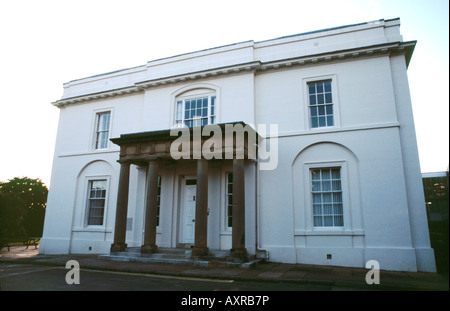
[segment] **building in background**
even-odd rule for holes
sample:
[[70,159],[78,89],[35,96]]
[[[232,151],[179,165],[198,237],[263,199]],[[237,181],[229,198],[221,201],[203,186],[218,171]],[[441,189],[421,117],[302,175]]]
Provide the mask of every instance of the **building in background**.
[[[407,74],[416,41],[404,41],[400,33],[400,19],[391,19],[344,26],[257,42],[248,41],[151,61],[140,66],[71,81],[64,84],[64,96],[53,104],[60,109],[60,116],[41,252],[45,254],[89,253],[105,254],[124,250],[128,247],[140,247],[143,253],[157,252],[159,248],[192,247],[192,256],[203,256],[221,250],[238,260],[262,254],[271,261],[277,262],[362,267],[370,260],[378,260],[381,269],[408,271],[435,271],[434,252],[431,248]],[[171,129],[188,128],[187,146],[206,146],[212,134],[199,135],[200,131],[219,127],[218,141],[227,141],[222,131],[228,126],[247,128],[247,137],[256,137],[255,141],[220,146],[215,154],[187,152],[188,158],[173,157],[174,144],[178,137],[171,135]],[[258,143],[257,156],[248,151]]]
[[449,269],[449,170],[445,172],[423,173],[423,183],[430,235],[431,245],[435,252],[436,262],[438,272],[448,274]]

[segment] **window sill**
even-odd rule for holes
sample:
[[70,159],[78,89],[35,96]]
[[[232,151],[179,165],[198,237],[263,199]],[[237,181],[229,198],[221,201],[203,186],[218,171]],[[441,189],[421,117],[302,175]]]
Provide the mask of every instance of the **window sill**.
[[103,227],[104,226],[91,226],[87,227],[77,227],[72,229],[73,232],[93,232],[108,233],[112,233],[112,229]]
[[295,236],[365,236],[365,232],[362,230],[348,230],[336,228],[336,229],[331,228],[327,228],[325,229],[303,230],[295,230]]

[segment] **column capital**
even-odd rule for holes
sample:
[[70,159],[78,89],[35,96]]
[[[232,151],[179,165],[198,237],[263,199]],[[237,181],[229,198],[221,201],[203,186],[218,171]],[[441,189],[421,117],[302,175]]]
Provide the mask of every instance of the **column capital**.
[[118,164],[119,162],[121,166],[130,166],[132,163],[130,161],[124,160],[117,160]]

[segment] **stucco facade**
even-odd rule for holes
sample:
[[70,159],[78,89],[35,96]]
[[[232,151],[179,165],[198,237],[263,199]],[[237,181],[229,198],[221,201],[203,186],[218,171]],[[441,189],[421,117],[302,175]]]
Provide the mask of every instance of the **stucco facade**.
[[[264,253],[270,261],[280,262],[363,267],[368,260],[379,260],[381,270],[435,271],[434,254],[430,244],[407,73],[415,42],[404,42],[400,33],[400,19],[391,19],[346,26],[258,42],[249,41],[152,61],[140,66],[64,83],[64,97],[54,103],[61,111],[44,230],[40,251],[46,254],[69,253],[109,253],[116,240],[118,198],[124,199],[119,190],[120,171],[130,151],[113,142],[115,138],[148,136],[135,153],[143,155],[128,161],[127,195],[125,241],[128,246],[144,246],[146,205],[149,197],[157,200],[156,245],[160,247],[176,247],[193,244],[199,232],[186,218],[195,203],[188,198],[199,191],[199,176],[206,176],[206,193],[204,235],[208,250],[235,250],[236,234],[244,239],[241,246],[250,254]],[[161,155],[169,150],[143,152],[144,145],[155,132],[168,130],[191,121],[200,124],[250,124],[258,133],[258,158],[244,158],[242,170],[233,158],[207,161],[207,170],[199,172],[200,159],[170,161]],[[159,193],[149,196],[150,164],[158,160]],[[242,232],[235,233],[238,206],[234,200],[243,197]],[[190,120],[188,109],[201,101],[205,114]],[[95,181],[100,181],[103,192],[100,199],[90,195]],[[237,196],[236,174],[241,172],[243,191]],[[105,112],[107,119],[105,133],[100,133],[100,119]],[[94,205],[102,218],[96,224],[90,212]],[[108,140],[99,146],[99,135],[107,135]],[[270,145],[269,160],[261,156]],[[235,186],[233,194],[227,184]]]

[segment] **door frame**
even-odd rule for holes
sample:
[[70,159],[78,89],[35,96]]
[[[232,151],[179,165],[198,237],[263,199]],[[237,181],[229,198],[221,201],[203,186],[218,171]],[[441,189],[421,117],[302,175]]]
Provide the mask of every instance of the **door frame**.
[[[189,180],[193,180],[197,181],[197,176],[193,175],[189,175],[187,176],[183,176],[182,179],[180,190],[179,211],[179,216],[178,234],[177,245],[192,246],[194,245],[195,237],[195,224],[194,222],[193,234],[193,238],[192,243],[188,242],[185,241],[184,232],[184,228],[186,224],[184,214],[185,216],[185,205],[186,185],[186,181]],[[194,206],[194,220],[195,218],[195,204]]]

